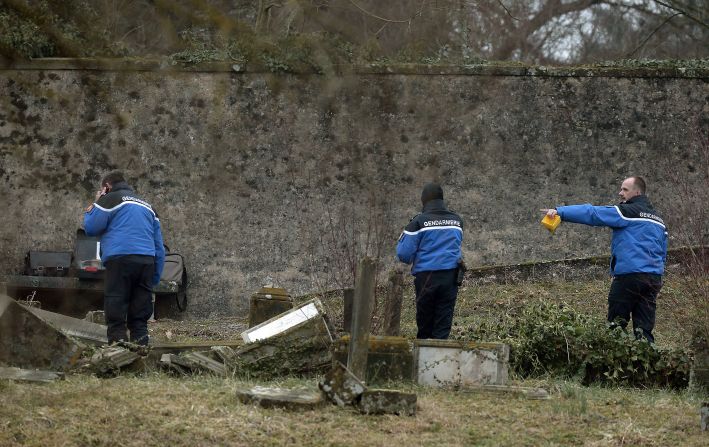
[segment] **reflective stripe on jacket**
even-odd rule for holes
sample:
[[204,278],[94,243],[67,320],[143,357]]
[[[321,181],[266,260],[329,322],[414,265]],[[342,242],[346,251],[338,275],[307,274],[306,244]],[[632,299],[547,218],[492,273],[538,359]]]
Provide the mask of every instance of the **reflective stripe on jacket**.
[[159,218],[150,204],[135,196],[133,190],[125,183],[115,184],[112,191],[102,196],[84,216],[84,226],[87,236],[100,236],[101,248],[101,257],[104,262],[113,257],[124,255],[146,255],[155,257],[155,274],[153,278],[153,285],[158,283],[163,269],[165,255]]
[[397,246],[397,255],[400,261],[412,265],[411,273],[415,274],[424,271],[431,271],[444,270],[456,268],[461,257],[461,248],[463,236],[463,223],[461,218],[455,213],[447,209],[443,200],[435,199],[426,203],[422,213],[414,217],[402,233]]
[[665,224],[648,200],[646,196],[641,195],[615,206],[593,206],[589,204],[557,207],[557,212],[563,221],[578,223],[594,226],[606,226],[612,228],[611,255],[610,269],[612,275],[620,275],[632,273],[646,273],[662,275],[666,259],[668,240]]

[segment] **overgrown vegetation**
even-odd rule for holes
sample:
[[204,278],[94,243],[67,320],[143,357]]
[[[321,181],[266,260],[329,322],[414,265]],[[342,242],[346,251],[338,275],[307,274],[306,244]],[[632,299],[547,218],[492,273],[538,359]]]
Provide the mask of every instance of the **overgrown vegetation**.
[[511,348],[511,365],[517,373],[524,377],[547,375],[579,378],[586,384],[598,382],[616,385],[685,387],[689,381],[690,353],[682,348],[662,349],[643,340],[637,340],[634,335],[619,328],[610,330],[601,318],[579,312],[565,305],[544,301],[530,304],[511,314],[506,314],[505,318],[465,330],[458,329],[457,337],[483,341],[498,340],[509,344]]

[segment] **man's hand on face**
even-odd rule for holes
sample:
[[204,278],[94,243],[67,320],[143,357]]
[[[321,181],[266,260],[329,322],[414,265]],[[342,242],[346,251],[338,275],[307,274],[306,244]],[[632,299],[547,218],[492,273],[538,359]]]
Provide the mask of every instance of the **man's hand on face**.
[[100,197],[106,194],[109,190],[107,186],[103,186],[100,190],[96,192],[95,198],[95,202],[99,200]]

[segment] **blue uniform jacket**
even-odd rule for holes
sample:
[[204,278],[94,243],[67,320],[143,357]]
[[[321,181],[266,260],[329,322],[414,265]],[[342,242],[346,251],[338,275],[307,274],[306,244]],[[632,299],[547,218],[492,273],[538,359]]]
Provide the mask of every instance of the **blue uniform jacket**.
[[397,246],[397,255],[400,261],[412,265],[411,273],[415,274],[424,271],[433,271],[457,268],[458,262],[461,257],[461,248],[463,236],[463,223],[461,218],[455,213],[447,209],[442,199],[434,199],[426,203],[421,214],[414,217],[402,233]]
[[153,279],[154,286],[158,283],[163,270],[165,254],[159,218],[150,204],[136,197],[132,189],[125,183],[117,183],[111,191],[100,198],[84,216],[84,226],[87,236],[100,236],[102,260],[105,262],[113,257],[124,255],[146,255],[155,257],[155,273]]
[[646,196],[640,195],[616,206],[593,206],[589,204],[556,207],[557,212],[563,221],[578,223],[594,226],[606,226],[612,228],[611,255],[610,269],[612,275],[620,275],[634,273],[646,273],[663,275],[666,258],[668,240],[665,224],[648,200]]

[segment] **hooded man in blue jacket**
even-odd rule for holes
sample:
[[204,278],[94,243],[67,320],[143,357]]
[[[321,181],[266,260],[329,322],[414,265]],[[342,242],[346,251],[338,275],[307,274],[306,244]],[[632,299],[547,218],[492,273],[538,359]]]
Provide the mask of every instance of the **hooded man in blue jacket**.
[[608,298],[608,321],[613,325],[618,324],[625,329],[632,315],[633,328],[637,337],[643,337],[650,342],[655,342],[652,333],[655,323],[656,299],[662,286],[662,279],[667,252],[667,232],[664,222],[645,195],[646,184],[643,178],[635,176],[625,179],[622,183],[619,194],[622,200],[620,204],[615,206],[593,206],[589,204],[566,206],[560,206],[555,209],[544,209],[548,216],[553,217],[558,214],[563,221],[596,226],[606,226],[612,229],[610,270],[613,278]]
[[397,246],[397,256],[400,261],[412,265],[411,273],[415,278],[417,335],[417,339],[447,339],[451,328],[454,309],[458,291],[457,278],[458,263],[461,258],[461,248],[463,236],[463,221],[457,214],[447,209],[443,199],[443,191],[440,185],[432,182],[424,186],[421,197],[423,208],[422,213],[413,218],[402,233]]
[[95,203],[88,207],[84,216],[84,226],[87,235],[100,237],[101,247],[101,257],[106,270],[104,300],[104,307],[107,326],[107,337],[109,343],[127,340],[126,335],[126,324],[130,335],[130,341],[142,345],[147,345],[149,340],[147,323],[153,312],[152,299],[152,287],[158,283],[163,270],[165,255],[160,223],[158,216],[149,203],[137,197],[120,172],[111,172],[101,182],[101,190],[97,192]]

